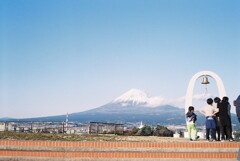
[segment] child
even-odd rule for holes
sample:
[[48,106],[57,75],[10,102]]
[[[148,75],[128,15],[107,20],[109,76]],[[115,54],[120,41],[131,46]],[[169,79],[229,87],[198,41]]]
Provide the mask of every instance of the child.
[[[194,108],[193,106],[189,106],[188,111],[186,114],[186,118],[188,130],[188,134],[190,142],[191,141],[196,140],[200,137],[198,136],[197,135],[197,129],[195,123],[197,119],[197,116],[194,112]],[[193,131],[193,140],[191,136],[191,135]]]

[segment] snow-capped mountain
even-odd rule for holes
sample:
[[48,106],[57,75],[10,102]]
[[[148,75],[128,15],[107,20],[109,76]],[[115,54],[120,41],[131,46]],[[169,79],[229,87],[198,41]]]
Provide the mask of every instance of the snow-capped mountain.
[[[171,118],[177,116],[179,112],[180,111],[184,111],[184,109],[181,109],[170,105],[164,104],[163,99],[164,98],[158,97],[148,97],[146,93],[141,90],[137,89],[132,89],[118,97],[111,102],[97,108],[83,112],[86,115],[90,114],[95,115],[109,115],[106,118],[115,116],[114,120],[123,117],[126,119],[128,116],[127,120],[131,120],[132,118],[136,119],[140,117],[147,117],[148,115],[152,115],[149,117],[153,117],[155,115],[158,117],[163,114],[166,114],[160,118],[162,119],[167,116],[166,113],[169,113],[175,116],[171,116]],[[184,112],[181,112],[183,115],[182,117],[184,118]]]
[[124,106],[131,105],[144,105],[148,104],[148,99],[149,99],[146,93],[138,89],[132,89],[118,97],[114,100],[113,99],[113,103],[118,103]]
[[[138,122],[142,121],[148,124],[185,124],[185,109],[176,107],[168,104],[168,103],[163,101],[163,98],[159,97],[149,97],[146,93],[141,90],[136,89],[132,89],[121,95],[109,103],[104,105],[87,111],[74,113],[68,115],[68,120],[70,121],[89,122],[93,121],[110,122]],[[52,116],[36,118],[31,118],[21,119],[21,121],[66,121],[66,115],[60,115],[58,116]],[[196,113],[198,116],[198,124],[204,123],[205,116],[196,111]],[[232,114],[233,122],[237,123],[236,114]],[[13,119],[5,120],[6,121],[15,120]],[[149,108],[153,106],[155,108]]]
[[164,104],[164,99],[161,97],[148,97],[148,96],[144,91],[137,89],[132,89],[128,91],[115,99],[114,99],[112,103],[121,104],[123,106],[139,106],[156,107]]
[[[142,121],[146,123],[156,124],[159,123],[165,123],[163,124],[178,122],[178,123],[185,122],[185,116],[184,110],[170,105],[164,104],[163,98],[159,97],[149,97],[146,93],[141,90],[137,89],[132,89],[121,95],[112,101],[104,105],[87,111],[69,114],[68,116],[68,120],[73,121],[88,122],[92,121],[111,122],[131,122]],[[53,116],[38,118],[22,119],[29,121],[45,120],[52,121],[64,121],[66,118],[65,114],[60,116]],[[155,108],[149,108],[153,106]]]

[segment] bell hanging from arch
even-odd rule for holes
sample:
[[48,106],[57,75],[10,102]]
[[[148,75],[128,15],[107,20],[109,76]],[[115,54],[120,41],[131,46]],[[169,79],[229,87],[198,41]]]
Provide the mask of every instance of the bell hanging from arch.
[[211,82],[208,81],[208,77],[206,76],[204,76],[201,84],[209,84]]

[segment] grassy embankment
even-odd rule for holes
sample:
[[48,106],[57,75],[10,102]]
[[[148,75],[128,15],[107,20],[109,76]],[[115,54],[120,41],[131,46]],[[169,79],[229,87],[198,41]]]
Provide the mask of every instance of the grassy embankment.
[[186,141],[186,139],[182,138],[163,137],[153,136],[127,136],[108,134],[101,134],[97,135],[93,134],[81,134],[83,135],[75,134],[60,134],[40,133],[32,133],[16,132],[12,132],[7,131],[3,132],[0,132],[0,140],[21,140],[40,141],[111,141],[116,142],[114,141],[133,142],[173,142]]
[[3,132],[0,132],[0,140],[32,140],[51,141],[122,141],[118,139],[121,137],[114,135],[92,135],[84,134],[86,135],[70,134],[59,134],[41,133],[28,133],[20,132],[22,133],[16,132],[12,132],[7,131]]

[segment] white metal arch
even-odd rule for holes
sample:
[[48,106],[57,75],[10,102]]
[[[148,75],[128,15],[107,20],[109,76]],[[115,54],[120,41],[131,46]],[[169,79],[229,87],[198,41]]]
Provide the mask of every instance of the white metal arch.
[[188,85],[185,101],[185,113],[187,113],[189,105],[190,106],[192,106],[193,91],[195,83],[195,82],[199,77],[204,76],[209,76],[211,77],[216,81],[218,89],[220,99],[221,98],[225,96],[226,96],[226,92],[222,81],[220,77],[215,73],[210,71],[203,71],[196,73],[190,80],[190,81]]

